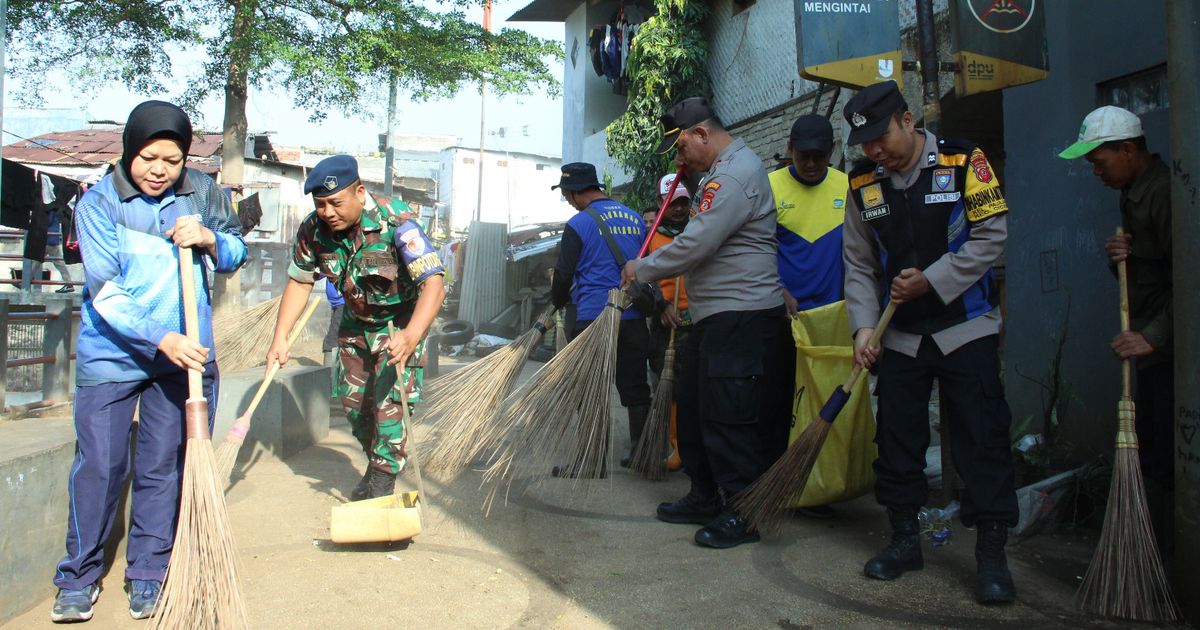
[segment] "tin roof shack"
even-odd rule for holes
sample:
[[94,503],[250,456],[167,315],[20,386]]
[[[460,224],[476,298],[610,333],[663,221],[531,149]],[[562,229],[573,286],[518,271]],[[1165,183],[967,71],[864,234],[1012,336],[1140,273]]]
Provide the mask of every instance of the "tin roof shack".
[[[121,157],[123,125],[107,124],[97,124],[85,129],[49,133],[5,145],[3,149],[4,157],[36,169],[80,180],[108,164],[115,163]],[[186,165],[217,178],[220,170],[220,154],[222,134],[218,132],[198,131],[194,136]]]

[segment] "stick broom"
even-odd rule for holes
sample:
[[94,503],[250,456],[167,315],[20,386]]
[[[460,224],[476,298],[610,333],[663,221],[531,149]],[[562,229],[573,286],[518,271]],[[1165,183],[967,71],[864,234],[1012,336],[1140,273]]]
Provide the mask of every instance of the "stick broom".
[[[848,401],[855,386],[864,373],[860,365],[855,365],[845,383],[835,390],[821,410],[818,419],[814,419],[788,448],[786,452],[757,480],[747,488],[735,503],[737,509],[756,530],[770,531],[778,527],[788,499],[803,490],[835,419]],[[874,346],[879,343],[894,313],[896,306],[895,302],[889,301],[867,345]]]
[[[1081,610],[1102,616],[1150,622],[1174,621],[1178,619],[1177,607],[1161,562],[1146,502],[1144,483],[1138,455],[1135,406],[1131,393],[1131,366],[1128,358],[1122,361],[1122,396],[1118,404],[1118,428],[1111,486],[1101,535],[1088,570],[1076,596],[1076,603]],[[1120,298],[1120,319],[1123,333],[1130,330],[1130,323],[1126,261],[1117,263]],[[1117,235],[1123,235],[1124,231],[1118,227]]]
[[[237,455],[244,442],[250,427],[252,416],[280,368],[280,364],[276,361],[269,367],[263,380],[245,412],[237,419],[216,451],[218,479],[226,483],[230,480]],[[321,299],[312,299],[288,336],[287,343],[290,350],[319,304]]]
[[[218,480],[214,452],[209,432],[208,404],[203,392],[202,372],[188,369],[188,398],[185,404],[186,446],[179,513],[174,543],[152,628],[166,630],[184,629],[219,630],[246,626],[245,609],[239,584],[236,552],[225,504],[222,480]],[[186,334],[189,339],[199,342],[199,327],[191,248],[178,248]]]

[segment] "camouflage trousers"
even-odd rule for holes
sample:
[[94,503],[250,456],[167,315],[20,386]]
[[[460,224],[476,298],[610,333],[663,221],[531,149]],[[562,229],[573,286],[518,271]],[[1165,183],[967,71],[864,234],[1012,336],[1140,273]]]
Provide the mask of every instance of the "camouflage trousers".
[[340,330],[338,337],[338,356],[340,368],[334,395],[340,399],[353,431],[374,468],[396,474],[403,470],[407,456],[406,447],[408,431],[403,421],[403,411],[399,402],[406,399],[410,407],[419,401],[423,376],[425,341],[420,342],[397,380],[397,366],[387,366],[388,355],[386,348],[388,334],[386,328],[375,331]]

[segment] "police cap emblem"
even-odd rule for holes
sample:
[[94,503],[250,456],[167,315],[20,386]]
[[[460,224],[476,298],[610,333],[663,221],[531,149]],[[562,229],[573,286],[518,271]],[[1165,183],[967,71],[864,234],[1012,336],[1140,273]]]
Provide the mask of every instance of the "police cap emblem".
[[852,117],[852,124],[856,127],[860,127],[864,126],[867,122],[866,117],[861,113],[855,112]]

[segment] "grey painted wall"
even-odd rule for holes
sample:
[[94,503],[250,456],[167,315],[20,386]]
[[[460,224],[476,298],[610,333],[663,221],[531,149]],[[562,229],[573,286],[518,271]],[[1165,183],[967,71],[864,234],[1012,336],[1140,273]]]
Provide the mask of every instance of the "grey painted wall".
[[[1070,305],[1061,379],[1072,393],[1062,418],[1064,438],[1076,445],[1078,458],[1111,451],[1121,372],[1107,345],[1118,330],[1116,281],[1107,267],[1102,244],[1119,223],[1118,191],[1105,188],[1092,174],[1085,159],[1067,162],[1055,155],[1076,138],[1083,115],[1098,106],[1097,84],[1166,62],[1164,3],[1141,0],[1107,0],[1103,3],[1063,0],[1045,3],[1051,70],[1048,80],[1004,91],[1005,148],[1007,153],[1006,186],[1010,206],[1007,279],[1006,382],[1015,420],[1042,413],[1046,392],[1022,375],[1044,380]],[[1168,159],[1167,111],[1142,116],[1150,149]]]

